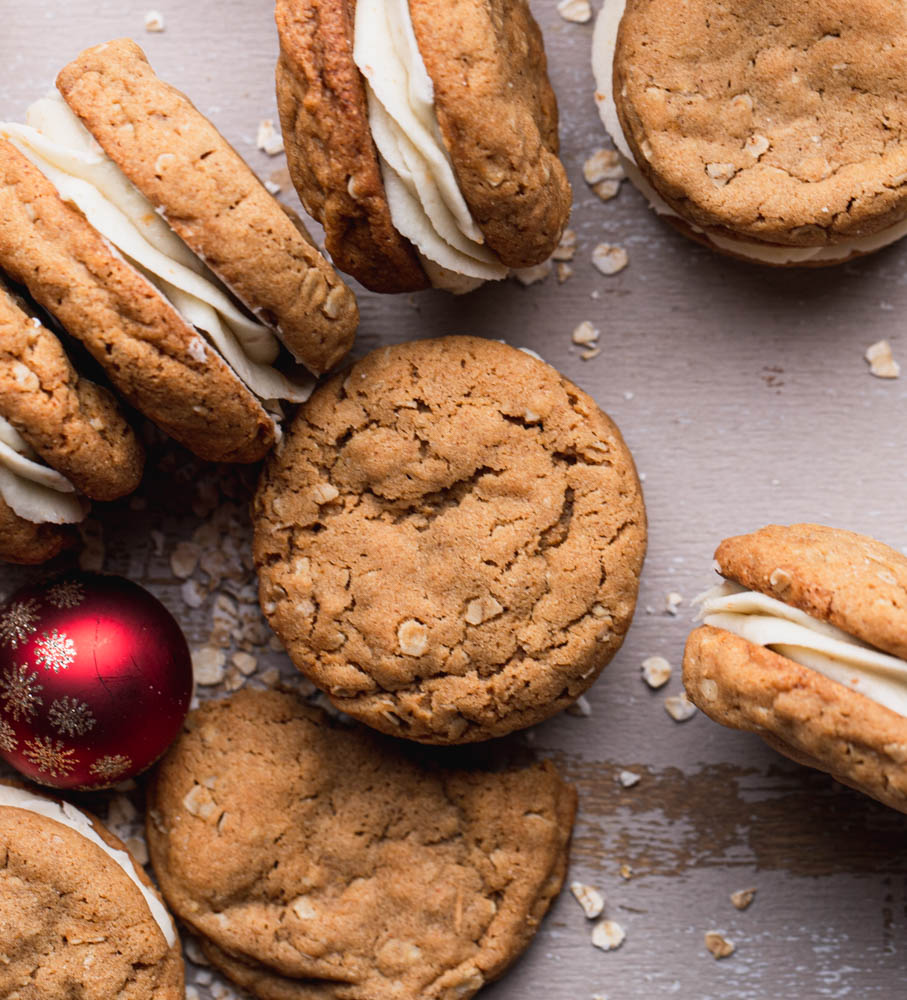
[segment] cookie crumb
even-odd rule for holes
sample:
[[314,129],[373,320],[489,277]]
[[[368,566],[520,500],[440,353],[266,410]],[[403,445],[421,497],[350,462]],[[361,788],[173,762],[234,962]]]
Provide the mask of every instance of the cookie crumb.
[[573,275],[574,271],[572,267],[568,263],[562,262],[558,262],[556,266],[556,275],[558,283],[561,284],[565,283]]
[[633,876],[633,870],[631,866],[627,864],[621,864],[619,871],[620,876],[625,880],[629,881]]
[[592,945],[604,951],[617,950],[625,940],[626,934],[622,926],[613,920],[604,920],[595,925],[592,932]]
[[604,275],[609,276],[615,275],[627,267],[629,260],[627,251],[621,247],[600,242],[593,251],[592,256],[593,265]]
[[753,902],[758,889],[754,888],[749,888],[736,891],[730,895],[730,899],[735,908],[739,910],[746,910]]
[[648,686],[654,690],[662,687],[671,679],[672,669],[666,658],[659,656],[652,656],[642,662],[641,667],[643,679]]
[[601,332],[588,321],[583,321],[575,327],[571,335],[572,343],[582,346],[588,346],[594,344],[598,339]]
[[276,130],[272,119],[264,119],[259,122],[256,141],[256,145],[258,149],[263,151],[269,156],[274,156],[278,155],[284,151],[284,142],[280,133]]
[[598,356],[601,352],[601,347],[594,346],[581,352],[580,356],[582,361],[588,361]]
[[622,770],[619,774],[618,778],[620,785],[624,788],[631,788],[638,784],[641,779],[641,775],[628,770]]
[[716,960],[726,958],[732,955],[735,950],[735,946],[733,942],[727,939],[719,932],[713,930],[705,933],[705,945],[707,949],[713,956]]
[[567,707],[565,711],[572,716],[585,718],[591,716],[591,706],[586,696],[580,695],[572,704]]
[[551,272],[552,268],[551,259],[534,266],[525,268],[516,268],[511,271],[512,276],[525,287],[544,281]]
[[586,159],[583,165],[583,174],[585,182],[593,187],[603,181],[615,181],[619,184],[625,177],[625,171],[620,162],[618,153],[612,149],[601,148],[594,151],[591,156]]
[[610,201],[618,195],[620,188],[620,181],[614,180],[602,180],[592,186],[592,190],[601,201]]
[[247,677],[255,673],[258,663],[256,657],[244,651],[238,651],[231,657],[231,662],[241,674]]
[[678,723],[686,721],[693,717],[697,712],[697,708],[684,691],[680,695],[667,697],[664,704],[666,712]]
[[559,242],[552,255],[553,261],[568,261],[572,260],[575,254],[577,243],[577,233],[572,229],[565,229]]
[[601,893],[592,886],[577,882],[572,882],[569,889],[583,909],[587,918],[594,919],[602,914],[604,907],[604,899]]
[[587,23],[592,18],[592,12],[590,0],[560,0],[557,6],[557,11],[564,20],[574,23]]
[[159,33],[165,31],[165,23],[164,18],[161,12],[156,10],[151,10],[146,13],[144,19],[144,27],[146,32],[153,33]]
[[890,343],[886,340],[880,340],[867,348],[864,355],[865,360],[870,364],[870,373],[878,378],[889,379],[899,378],[901,369],[899,363],[894,359]]
[[679,615],[679,609],[683,602],[683,596],[677,592],[668,592],[665,597],[665,613],[675,617]]

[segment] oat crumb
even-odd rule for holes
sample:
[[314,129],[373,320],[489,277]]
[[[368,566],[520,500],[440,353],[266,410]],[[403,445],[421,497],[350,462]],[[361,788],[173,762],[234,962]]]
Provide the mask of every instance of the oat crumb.
[[683,603],[683,599],[682,595],[676,592],[669,592],[665,597],[665,613],[676,617],[679,613],[679,608]]
[[592,932],[592,945],[604,951],[611,951],[619,948],[625,939],[626,934],[622,926],[613,920],[604,920],[596,924]]
[[144,27],[146,32],[153,33],[159,33],[165,31],[165,22],[162,13],[156,10],[151,10],[146,13],[144,19]]
[[591,716],[591,706],[588,700],[585,696],[581,695],[570,705],[566,708],[566,712],[573,716],[585,718]]
[[618,778],[620,785],[624,788],[631,788],[638,784],[641,779],[641,775],[628,770],[622,770],[619,774]]
[[627,267],[629,260],[627,251],[621,247],[600,242],[594,249],[592,255],[592,263],[603,275],[610,276],[615,275]]
[[672,674],[672,669],[666,658],[659,656],[654,656],[648,658],[642,662],[641,667],[643,679],[648,686],[653,689],[657,689],[663,686],[669,681]]
[[590,21],[592,16],[592,12],[590,0],[560,0],[557,6],[558,12],[563,19],[569,22],[576,23],[586,23]]
[[629,881],[633,876],[633,869],[630,865],[626,864],[621,864],[619,871],[620,876],[625,880]]
[[870,373],[878,378],[889,379],[899,378],[901,369],[899,363],[894,359],[890,343],[886,340],[880,340],[866,349],[864,356],[865,360],[870,364]]
[[593,187],[603,181],[614,181],[618,183],[625,178],[625,171],[620,162],[618,153],[612,149],[601,148],[595,151],[583,164],[583,174],[585,182]]
[[274,156],[278,155],[284,151],[284,144],[283,139],[279,132],[275,129],[273,119],[264,119],[259,122],[256,140],[256,145],[258,149],[263,151],[269,156]]
[[601,347],[595,346],[585,350],[580,353],[581,360],[586,361],[592,360],[601,353]]
[[595,343],[598,339],[601,332],[588,321],[583,321],[576,326],[571,335],[572,342],[577,345],[584,346],[589,346]]
[[736,891],[730,895],[731,903],[739,910],[746,910],[753,902],[758,889],[755,888],[749,888]]
[[735,950],[735,946],[733,942],[727,939],[719,932],[713,930],[705,933],[705,946],[715,959],[722,959],[731,956]]
[[552,269],[552,264],[550,259],[538,265],[525,268],[516,268],[511,271],[512,276],[525,287],[544,281],[549,275]]
[[686,721],[693,717],[697,713],[697,708],[684,691],[680,695],[667,697],[664,704],[666,712],[678,723]]
[[563,284],[573,276],[574,270],[568,263],[562,261],[557,263],[556,268],[556,277],[559,284]]
[[604,907],[604,899],[601,893],[593,886],[574,881],[570,886],[571,892],[582,907],[587,918],[594,919],[602,914]]
[[557,247],[552,254],[553,261],[568,261],[572,260],[575,254],[577,243],[577,235],[574,229],[565,229]]

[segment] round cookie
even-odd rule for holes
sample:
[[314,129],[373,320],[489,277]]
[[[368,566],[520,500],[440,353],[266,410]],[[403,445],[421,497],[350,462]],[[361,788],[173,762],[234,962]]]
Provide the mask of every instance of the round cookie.
[[75,543],[75,535],[71,528],[52,524],[31,522],[17,515],[0,495],[0,559],[11,563],[23,565],[38,565],[53,558],[66,548]]
[[770,264],[832,264],[878,249],[907,233],[907,103],[897,83],[899,67],[907,66],[907,16],[893,0],[832,8],[813,0],[792,7],[773,0],[748,9],[746,18],[723,0],[697,0],[683,7],[660,0],[607,0],[597,25],[593,56],[600,110],[615,143],[627,159],[627,171],[658,213],[721,252]]
[[[704,624],[689,635],[682,672],[689,696],[709,717],[729,727],[757,732],[772,747],[796,761],[831,773],[836,779],[907,813],[907,661],[907,558],[873,538],[817,525],[801,524],[788,527],[775,525],[724,541],[715,553],[718,571],[735,585],[729,598],[714,603],[704,594]],[[740,624],[730,601],[749,602],[749,592],[770,598],[739,614],[751,620]],[[809,626],[812,636],[790,630],[791,624]],[[766,615],[770,624],[751,624]],[[818,651],[832,658],[830,663],[815,655]],[[722,604],[726,613],[713,613]]]
[[469,998],[486,982],[496,979],[528,944],[563,881],[576,799],[549,763],[505,772],[463,771],[433,764],[406,752],[404,745],[334,721],[289,693],[246,690],[227,699],[209,702],[189,716],[183,733],[161,763],[149,787],[148,840],[153,864],[164,894],[177,913],[202,937],[202,946],[213,963],[264,1000],[391,1000],[396,997]]
[[621,645],[633,614],[646,542],[646,514],[634,464],[617,428],[588,396],[534,356],[501,343],[469,337],[452,337],[381,348],[320,388],[300,412],[264,472],[254,506],[254,548],[263,610],[295,662],[344,711],[381,731],[423,742],[445,744],[482,740],[533,724],[566,707],[590,686]]
[[123,844],[92,817],[62,803],[17,786],[0,783],[0,842],[3,846],[4,863],[0,875],[0,950],[5,958],[0,967],[0,996],[34,999],[76,996],[89,1000],[181,1000],[184,996],[183,960],[174,925],[143,870],[127,852]]

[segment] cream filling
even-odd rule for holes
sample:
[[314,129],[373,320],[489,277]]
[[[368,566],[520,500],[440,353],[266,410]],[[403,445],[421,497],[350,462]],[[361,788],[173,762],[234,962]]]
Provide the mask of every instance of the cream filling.
[[430,264],[425,267],[433,285],[455,291],[470,290],[460,279],[497,280],[506,277],[509,271],[484,244],[484,238],[462,195],[443,139],[434,105],[434,88],[418,49],[407,0],[358,0],[356,6],[353,59],[366,81],[370,127],[378,153],[393,225]]
[[270,329],[243,313],[226,293],[214,275],[158,215],[153,206],[106,155],[58,94],[37,101],[29,108],[26,125],[0,122],[0,134],[31,160],[54,185],[62,199],[76,206],[91,224],[120,253],[143,272],[188,323],[205,335],[208,345],[200,339],[190,348],[197,361],[204,361],[209,345],[256,396],[265,401],[284,399],[300,403],[310,396],[315,380],[294,381],[272,366],[279,353],[279,343]]
[[772,597],[748,590],[733,582],[726,582],[702,594],[696,601],[700,606],[699,619],[705,624],[731,632],[750,642],[766,647],[859,693],[903,716],[907,716],[907,662],[873,648],[838,628],[815,618]]
[[0,495],[9,507],[20,517],[30,522],[59,524],[78,523],[86,516],[88,505],[76,492],[69,480],[40,461],[39,457],[9,422],[0,416]]
[[170,915],[156,894],[141,880],[134,860],[127,852],[113,848],[103,840],[94,828],[89,818],[69,803],[55,801],[22,789],[6,785],[0,785],[0,806],[20,809],[44,816],[73,830],[103,850],[124,872],[139,889],[154,919],[171,949],[177,942],[176,930]]
[[621,126],[613,92],[613,72],[619,26],[626,7],[626,0],[605,0],[596,22],[593,39],[592,63],[596,86],[596,101],[601,119],[617,150],[627,176],[648,201],[651,208],[657,215],[680,218],[697,233],[702,233],[716,246],[730,253],[764,263],[777,265],[844,260],[854,253],[871,253],[895,242],[907,235],[907,220],[868,236],[830,246],[816,247],[788,247],[750,242],[731,238],[700,228],[671,208],[648,181],[638,165]]

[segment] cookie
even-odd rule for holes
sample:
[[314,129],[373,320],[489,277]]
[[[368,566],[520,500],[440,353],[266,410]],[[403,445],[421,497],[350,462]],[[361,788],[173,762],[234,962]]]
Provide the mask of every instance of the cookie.
[[634,464],[617,428],[587,395],[535,357],[499,342],[451,336],[379,349],[321,387],[299,413],[264,472],[254,504],[254,551],[263,610],[297,666],[345,712],[385,733],[429,743],[462,743],[491,738],[532,724],[561,711],[589,687],[619,648],[632,618],[646,542],[646,514]]
[[71,529],[61,526],[45,523],[35,523],[19,516],[6,502],[0,492],[0,559],[7,562],[23,565],[37,565],[48,561],[58,555],[67,547],[75,543],[75,536]]
[[155,76],[141,49],[129,39],[119,39],[87,50],[61,71],[56,82],[62,95],[108,155],[186,243],[222,279],[252,312],[274,328],[295,358],[317,374],[329,370],[350,350],[359,320],[355,298],[320,252],[301,235],[242,159],[184,95]]
[[657,213],[700,241],[730,255],[777,265],[837,263],[878,249],[907,234],[907,142],[899,137],[907,124],[907,102],[896,84],[898,65],[907,65],[907,22],[899,5],[887,0],[831,9],[815,0],[791,6],[773,0],[748,10],[746,18],[723,0],[698,0],[681,8],[667,0],[607,0],[596,25],[593,54],[599,110],[629,174]]
[[723,541],[716,553],[716,566],[727,582],[700,597],[702,625],[689,636],[684,657],[684,683],[690,698],[711,718],[731,727],[756,732],[776,749],[795,760],[820,769],[892,807],[907,812],[907,606],[907,557],[867,536],[817,525],[801,524],[788,527],[773,525],[756,532]]
[[392,997],[467,998],[496,977],[525,949],[564,879],[576,795],[549,763],[502,772],[456,770],[406,753],[403,745],[333,720],[288,693],[245,690],[227,699],[209,702],[189,716],[182,734],[158,768],[149,787],[147,831],[152,862],[164,895],[174,910],[199,936],[209,960],[262,999],[386,1000]]
[[277,71],[278,100],[291,175],[306,209],[325,226],[327,245],[339,266],[376,291],[415,291],[430,285],[458,292],[506,276],[508,268],[538,265],[554,251],[570,212],[571,190],[559,158],[557,102],[549,82],[542,35],[524,0],[434,2],[429,0],[277,0],[277,22],[282,52]]
[[0,784],[0,840],[4,862],[0,875],[0,950],[5,958],[0,967],[0,996],[35,1000],[75,996],[91,1000],[104,1000],[115,996],[124,1000],[183,1000],[184,976],[180,945],[173,922],[147,876],[122,843],[92,817],[69,805],[12,784]]

